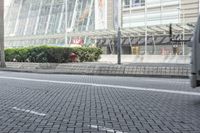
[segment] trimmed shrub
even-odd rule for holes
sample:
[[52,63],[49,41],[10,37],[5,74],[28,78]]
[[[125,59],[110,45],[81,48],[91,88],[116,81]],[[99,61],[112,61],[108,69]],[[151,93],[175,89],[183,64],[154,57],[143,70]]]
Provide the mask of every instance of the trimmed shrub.
[[69,57],[69,56],[72,52],[76,54],[77,54],[78,58],[80,62],[92,62],[97,61],[102,53],[102,50],[98,48],[84,47],[77,47],[73,48],[69,47],[65,47],[47,46],[40,46],[36,47],[18,48],[5,49],[5,55],[6,61],[10,62],[14,61],[14,59],[19,62],[23,62],[27,61],[40,63],[44,62],[55,63],[66,63],[71,61]]

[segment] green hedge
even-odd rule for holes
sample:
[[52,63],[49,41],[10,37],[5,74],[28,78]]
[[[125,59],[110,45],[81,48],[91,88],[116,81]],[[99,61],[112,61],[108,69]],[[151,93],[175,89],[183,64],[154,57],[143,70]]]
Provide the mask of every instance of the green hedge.
[[72,52],[76,54],[77,54],[79,62],[90,62],[97,61],[102,53],[102,50],[98,48],[84,47],[77,47],[73,48],[69,47],[62,47],[44,46],[39,46],[37,47],[18,48],[16,48],[6,49],[5,52],[6,61],[11,62],[12,62],[15,58],[17,62],[23,62],[27,61],[34,62],[42,63],[40,62],[59,63],[64,63],[71,62],[69,56]]

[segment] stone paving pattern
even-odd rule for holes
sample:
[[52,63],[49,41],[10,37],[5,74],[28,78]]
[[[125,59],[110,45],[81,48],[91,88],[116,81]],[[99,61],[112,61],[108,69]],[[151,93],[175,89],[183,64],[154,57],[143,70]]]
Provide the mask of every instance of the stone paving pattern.
[[[61,84],[25,81],[21,80],[0,79],[0,132],[3,133],[81,133],[106,133],[106,131],[102,131],[101,128],[97,129],[89,127],[88,125],[96,125],[112,129],[118,131],[132,133],[200,133],[200,96],[195,96],[145,91],[141,91],[103,87],[80,85]],[[200,93],[200,90],[192,90],[189,86],[189,79],[168,79],[129,77],[116,77],[92,76],[70,75],[31,74],[25,73],[0,72],[0,76],[48,80],[93,83],[102,84],[120,85],[134,87],[141,87],[182,91],[195,92]],[[31,110],[46,114],[46,116],[39,116],[25,112],[14,110],[13,107]]]

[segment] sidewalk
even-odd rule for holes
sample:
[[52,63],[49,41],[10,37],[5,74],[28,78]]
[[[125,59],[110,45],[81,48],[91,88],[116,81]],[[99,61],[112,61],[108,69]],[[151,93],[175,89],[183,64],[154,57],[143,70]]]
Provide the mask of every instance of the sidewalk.
[[173,64],[159,63],[161,64],[140,63],[122,64],[122,65],[103,63],[70,63],[66,64],[46,63],[24,63],[14,62],[16,63],[10,62],[6,62],[7,68],[1,68],[0,71],[9,71],[22,72],[43,73],[64,74],[75,74],[96,75],[102,75],[123,76],[142,76],[163,77],[174,77],[187,78],[190,73],[190,68],[188,64]]

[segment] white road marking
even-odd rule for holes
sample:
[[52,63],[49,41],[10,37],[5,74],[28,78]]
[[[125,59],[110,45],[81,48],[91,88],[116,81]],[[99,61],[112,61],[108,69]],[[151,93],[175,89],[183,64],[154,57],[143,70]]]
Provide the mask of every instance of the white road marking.
[[124,132],[112,129],[100,126],[94,125],[88,125],[89,127],[101,130],[101,131],[105,131],[113,133],[126,133],[128,132]]
[[0,76],[0,79],[3,79],[18,80],[26,81],[37,82],[50,83],[63,84],[80,85],[90,86],[101,87],[114,88],[125,89],[132,90],[143,91],[147,91],[160,92],[174,94],[189,95],[196,96],[200,96],[200,93],[196,92],[181,91],[169,90],[160,89],[150,88],[134,87],[125,86],[115,85],[99,84],[92,83],[76,82],[59,81],[47,80],[34,79],[26,78],[9,77]]
[[46,116],[46,114],[37,112],[30,110],[22,109],[15,107],[12,108],[15,110],[20,111],[33,114],[36,115],[42,116]]

